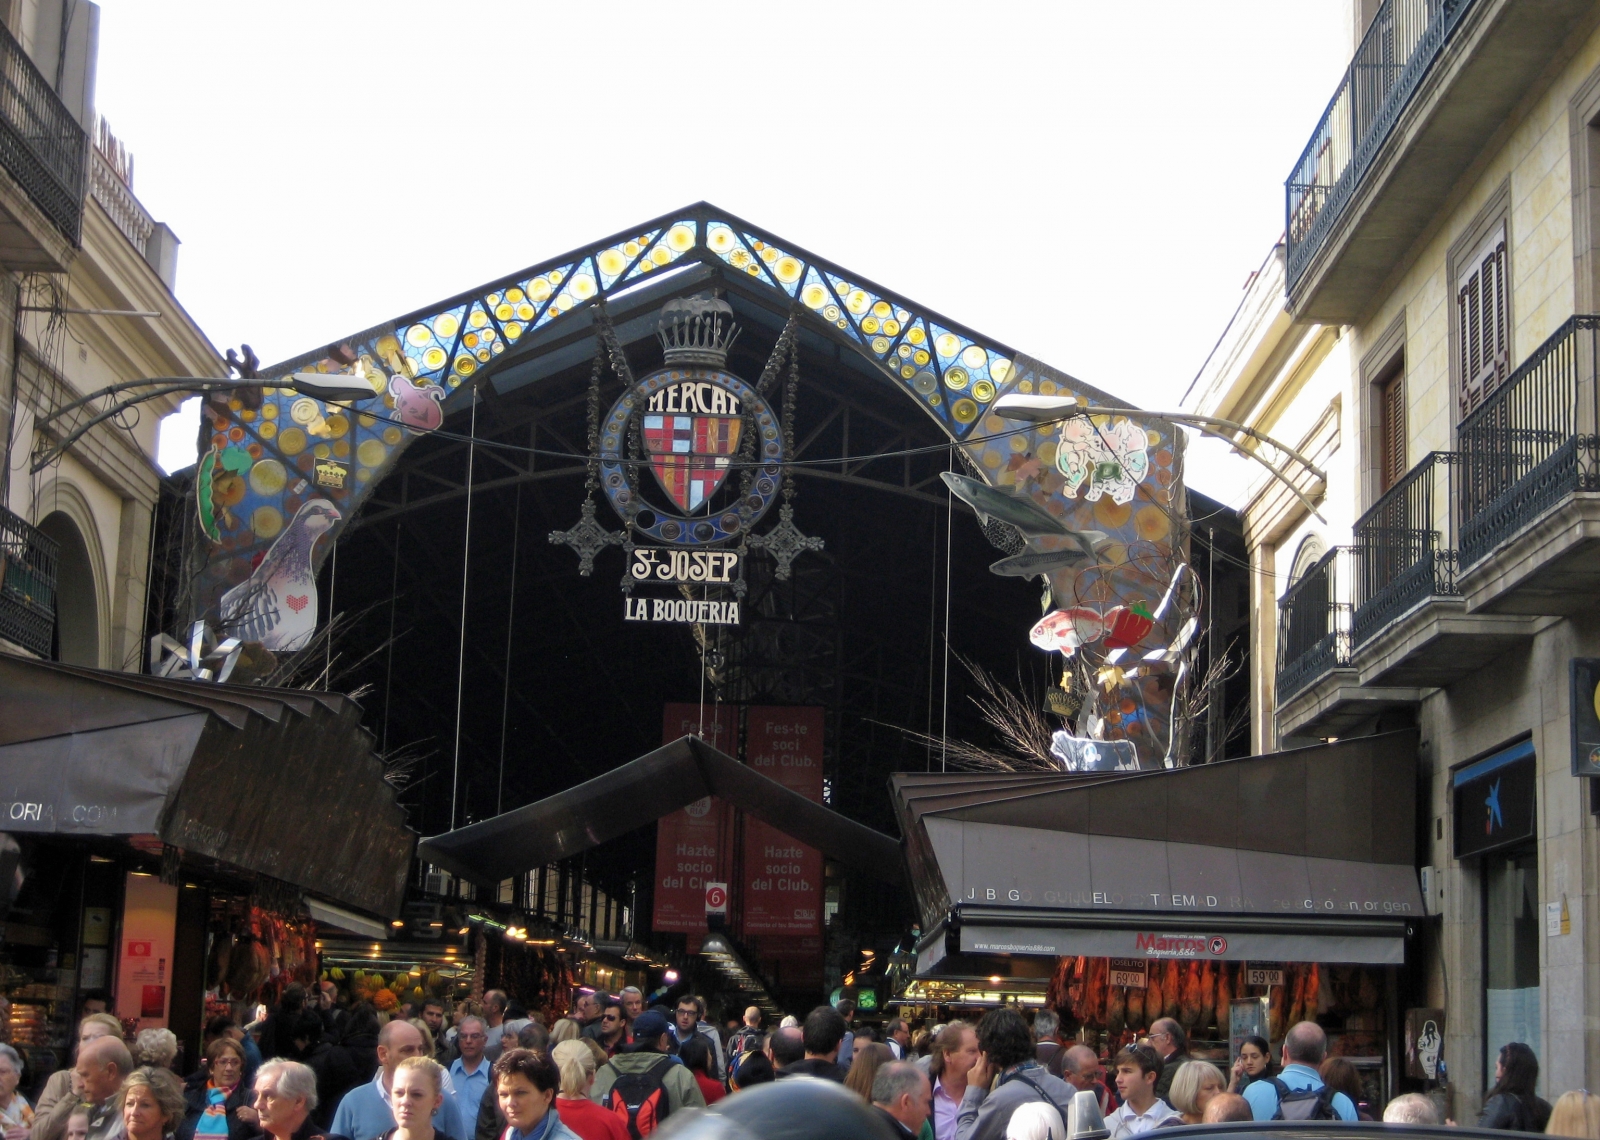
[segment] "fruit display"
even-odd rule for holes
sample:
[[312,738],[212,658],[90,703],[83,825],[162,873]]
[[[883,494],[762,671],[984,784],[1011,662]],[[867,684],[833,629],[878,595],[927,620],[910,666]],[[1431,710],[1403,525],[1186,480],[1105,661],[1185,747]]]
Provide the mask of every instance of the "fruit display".
[[376,965],[358,964],[333,956],[326,958],[319,980],[333,983],[352,1002],[371,1001],[380,1012],[390,1012],[404,1002],[420,1003],[430,998],[451,1001],[464,997],[470,986],[470,970],[465,962],[455,961],[420,963],[403,970],[395,970],[389,965],[381,972]]

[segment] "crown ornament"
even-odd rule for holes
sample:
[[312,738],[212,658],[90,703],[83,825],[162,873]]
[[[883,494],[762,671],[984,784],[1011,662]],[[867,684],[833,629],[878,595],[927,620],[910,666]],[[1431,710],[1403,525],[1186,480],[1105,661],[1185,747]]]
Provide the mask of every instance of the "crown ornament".
[[698,295],[685,298],[675,298],[664,305],[658,318],[657,333],[663,347],[665,364],[670,365],[707,365],[720,368],[725,366],[729,350],[741,331],[733,322],[731,305],[713,296]]

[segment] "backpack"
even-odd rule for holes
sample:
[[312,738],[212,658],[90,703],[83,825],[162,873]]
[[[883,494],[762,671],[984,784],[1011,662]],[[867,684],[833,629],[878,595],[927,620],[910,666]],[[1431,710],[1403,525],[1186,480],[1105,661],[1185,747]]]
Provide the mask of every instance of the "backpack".
[[1018,1071],[1008,1078],[1002,1078],[1001,1085],[1007,1083],[1011,1080],[1019,1080],[1031,1088],[1039,1097],[1041,1101],[1055,1108],[1060,1115],[1064,1124],[1070,1119],[1067,1108],[1055,1100],[1039,1083],[1032,1079],[1023,1071]]
[[664,1056],[643,1073],[619,1072],[601,1106],[616,1115],[621,1123],[625,1124],[633,1140],[640,1140],[657,1129],[670,1112],[669,1098],[664,1085],[664,1075],[668,1066],[674,1063],[670,1057]]
[[1332,1100],[1337,1091],[1325,1084],[1319,1089],[1308,1089],[1292,1090],[1280,1079],[1273,1077],[1272,1082],[1278,1094],[1278,1108],[1272,1119],[1287,1121],[1320,1121],[1341,1119],[1333,1108]]
[[743,1063],[749,1056],[760,1049],[762,1041],[762,1034],[746,1029],[741,1031],[730,1040],[728,1049],[727,1076],[729,1082],[735,1081]]

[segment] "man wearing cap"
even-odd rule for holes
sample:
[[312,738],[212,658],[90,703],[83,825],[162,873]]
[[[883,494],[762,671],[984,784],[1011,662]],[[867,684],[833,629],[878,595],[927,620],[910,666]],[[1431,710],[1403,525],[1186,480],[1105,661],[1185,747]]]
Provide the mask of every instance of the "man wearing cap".
[[667,1053],[671,1046],[667,1018],[653,1010],[646,1010],[635,1021],[633,1027],[633,1044],[625,1046],[596,1072],[590,1096],[603,1106],[613,1085],[622,1074],[655,1073],[666,1093],[669,1114],[688,1107],[704,1108],[706,1103],[698,1084],[689,1069]]

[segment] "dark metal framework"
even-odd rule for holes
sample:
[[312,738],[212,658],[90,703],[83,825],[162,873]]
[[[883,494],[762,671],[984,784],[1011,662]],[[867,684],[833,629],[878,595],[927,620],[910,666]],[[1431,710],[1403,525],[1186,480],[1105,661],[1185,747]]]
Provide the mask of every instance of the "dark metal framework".
[[1575,315],[1542,344],[1458,428],[1458,447],[1462,462],[1460,555],[1463,568],[1470,568],[1570,493],[1600,489],[1600,444],[1595,433],[1600,404],[1596,394],[1596,354],[1600,347],[1600,315]]
[[51,221],[76,246],[80,239],[82,210],[86,184],[87,134],[10,32],[0,24],[0,162]]
[[1352,630],[1353,648],[1359,648],[1389,626],[1398,616],[1427,597],[1457,595],[1457,552],[1451,547],[1446,523],[1455,506],[1453,475],[1461,456],[1450,452],[1432,452],[1394,485],[1355,523],[1353,556],[1357,562]]
[[56,609],[58,546],[56,542],[4,507],[0,507],[0,637],[46,658],[52,657]]
[[[548,454],[582,455],[594,331],[579,320],[528,355],[507,353],[483,379],[477,418],[462,731],[462,815],[477,820],[496,812],[502,753],[506,809],[583,781],[659,744],[660,704],[672,701],[816,704],[828,709],[826,772],[832,807],[879,830],[893,827],[883,788],[890,771],[927,768],[929,753],[900,730],[937,731],[947,498],[938,476],[947,466],[949,437],[854,350],[819,330],[801,332],[795,431],[797,469],[796,523],[827,540],[824,552],[801,555],[785,582],[764,552],[750,551],[743,623],[737,627],[678,627],[623,622],[622,559],[616,551],[599,553],[592,577],[580,577],[573,552],[543,539],[577,518],[586,464]],[[362,614],[335,654],[358,660],[395,630],[399,639],[338,682],[377,688],[367,707],[377,736],[427,754],[405,799],[420,832],[446,830],[454,685],[439,686],[439,676],[453,676],[459,629],[468,445],[442,434],[417,440],[367,500],[321,573],[329,613]],[[1033,587],[986,573],[995,556],[976,527],[957,517],[952,538],[952,642],[959,651],[993,663],[1027,657],[1017,635],[1038,618]],[[745,330],[729,358],[730,372],[757,376],[788,315],[771,291],[733,271],[697,266],[669,284],[672,292],[721,287]],[[631,880],[648,908],[649,832],[588,852],[585,873],[618,897],[632,897]],[[652,321],[669,287],[610,306],[623,351],[639,375],[659,365]],[[958,666],[949,703],[952,734],[986,731],[965,700]],[[465,434],[468,408],[451,406],[448,428]],[[601,401],[612,400],[622,386],[608,371]],[[888,898],[879,917],[892,926],[902,917]],[[514,576],[509,553],[516,533],[521,535]]]
[[1462,19],[1477,0],[1383,0],[1341,82],[1286,182],[1287,288],[1292,295],[1301,276],[1333,230],[1399,118]]
[[1280,703],[1294,696],[1336,668],[1349,667],[1351,656],[1349,584],[1351,573],[1349,547],[1335,547],[1304,572],[1280,599],[1276,696]]

